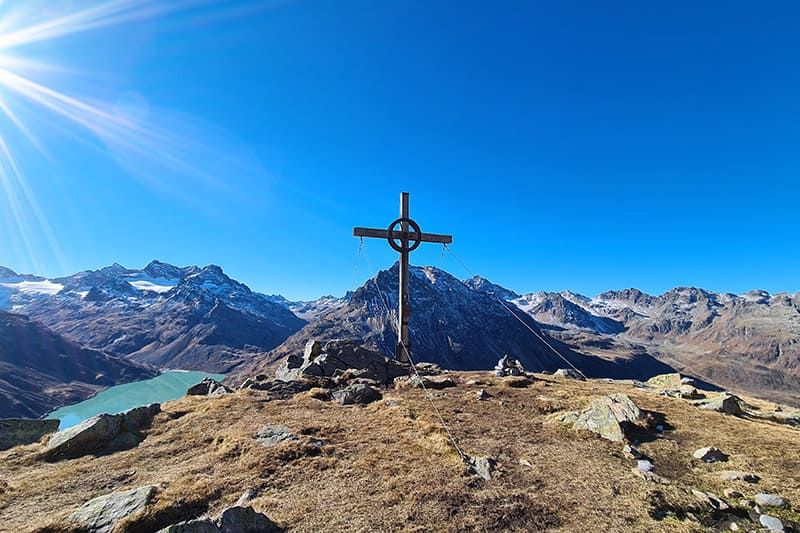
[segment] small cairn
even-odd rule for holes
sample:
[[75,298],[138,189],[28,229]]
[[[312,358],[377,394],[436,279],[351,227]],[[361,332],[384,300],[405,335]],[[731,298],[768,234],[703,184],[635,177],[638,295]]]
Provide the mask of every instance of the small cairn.
[[519,360],[511,359],[508,355],[504,355],[498,362],[494,369],[494,373],[496,377],[517,376],[524,375],[524,369]]

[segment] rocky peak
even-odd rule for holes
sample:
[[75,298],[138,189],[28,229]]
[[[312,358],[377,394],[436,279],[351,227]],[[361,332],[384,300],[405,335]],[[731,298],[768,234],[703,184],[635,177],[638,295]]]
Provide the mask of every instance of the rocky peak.
[[464,284],[474,290],[480,291],[500,299],[507,300],[512,300],[520,297],[520,295],[513,291],[491,282],[487,279],[480,276],[475,276],[464,281]]

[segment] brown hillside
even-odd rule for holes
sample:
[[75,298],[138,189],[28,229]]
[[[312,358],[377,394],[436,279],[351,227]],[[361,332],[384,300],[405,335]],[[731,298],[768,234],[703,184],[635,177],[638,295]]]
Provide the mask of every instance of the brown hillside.
[[[581,382],[539,375],[527,388],[508,387],[508,379],[491,377],[488,373],[452,373],[459,386],[431,393],[466,453],[497,458],[497,471],[489,482],[468,474],[458,455],[453,451],[422,391],[416,389],[388,390],[381,401],[363,407],[320,401],[307,392],[285,401],[267,399],[266,393],[250,390],[219,397],[189,397],[165,404],[144,441],[134,449],[101,456],[47,463],[36,458],[41,444],[18,447],[0,454],[0,529],[10,531],[63,530],[67,516],[87,500],[107,493],[148,484],[161,486],[154,503],[144,515],[132,516],[118,531],[152,531],[181,519],[219,511],[249,489],[258,490],[253,507],[290,531],[493,531],[497,530],[612,531],[703,531],[726,527],[733,514],[715,514],[690,493],[693,487],[722,496],[725,487],[737,488],[748,498],[757,492],[774,492],[800,506],[800,430],[761,420],[743,419],[699,409],[684,400],[665,397],[624,383],[600,381]],[[621,445],[549,420],[548,415],[557,411],[584,408],[593,398],[622,391],[667,428],[663,436],[642,443],[638,448],[653,458],[657,473],[671,482],[660,485],[640,478],[630,470],[635,462],[624,456]],[[252,438],[261,425],[277,423],[285,425],[301,439],[266,448]],[[706,464],[692,458],[693,450],[714,445],[731,456],[727,463]],[[758,484],[720,481],[720,470],[748,470],[762,477]],[[788,526],[800,517],[792,508],[774,511]],[[476,394],[482,387],[493,397],[478,402]],[[757,411],[770,413],[775,406],[758,402]],[[325,441],[321,448],[313,445],[313,438]]]

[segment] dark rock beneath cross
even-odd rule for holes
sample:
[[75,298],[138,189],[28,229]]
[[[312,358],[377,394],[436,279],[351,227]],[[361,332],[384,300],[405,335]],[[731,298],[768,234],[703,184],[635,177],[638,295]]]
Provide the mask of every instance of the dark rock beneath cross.
[[374,380],[383,385],[390,385],[395,378],[409,374],[410,366],[389,358],[378,352],[371,350],[359,345],[358,341],[345,339],[339,339],[322,343],[313,339],[307,343],[302,357],[295,355],[290,356],[284,364],[276,373],[276,378],[287,381],[296,380],[306,377],[321,377],[336,378],[347,372],[359,371],[357,377]]
[[382,393],[377,389],[365,384],[354,384],[333,392],[332,397],[343,405],[348,405],[359,404],[364,405],[382,399]]

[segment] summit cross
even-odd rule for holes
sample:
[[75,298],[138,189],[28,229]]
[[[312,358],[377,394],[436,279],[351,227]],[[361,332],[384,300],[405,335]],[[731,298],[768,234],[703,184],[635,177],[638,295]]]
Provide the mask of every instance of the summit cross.
[[386,239],[391,247],[400,254],[399,283],[398,338],[395,355],[397,360],[404,362],[410,362],[409,328],[409,320],[411,312],[408,287],[409,275],[409,254],[423,242],[440,243],[444,245],[452,243],[452,236],[439,234],[423,233],[418,224],[409,216],[409,193],[402,191],[400,201],[400,217],[395,220],[385,229],[355,227],[353,231],[354,236]]

